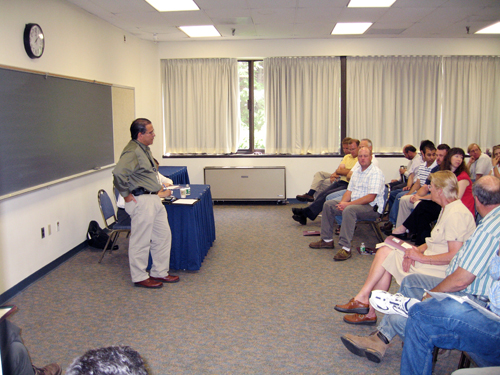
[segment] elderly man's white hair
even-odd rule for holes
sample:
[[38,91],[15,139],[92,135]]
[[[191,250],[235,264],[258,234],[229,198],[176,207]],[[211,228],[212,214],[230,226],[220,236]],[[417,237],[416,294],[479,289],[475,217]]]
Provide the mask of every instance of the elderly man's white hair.
[[148,375],[144,362],[138,352],[127,346],[112,346],[103,348],[89,350],[85,354],[78,358],[76,358],[66,371],[66,375]]

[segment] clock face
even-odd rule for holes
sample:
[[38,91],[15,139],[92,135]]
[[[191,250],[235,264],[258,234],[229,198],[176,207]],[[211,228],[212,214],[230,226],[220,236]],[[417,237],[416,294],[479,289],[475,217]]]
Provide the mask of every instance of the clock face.
[[29,57],[33,58],[37,58],[41,57],[44,51],[45,41],[43,32],[41,28],[38,24],[27,24],[25,28],[24,35],[24,43],[25,49]]

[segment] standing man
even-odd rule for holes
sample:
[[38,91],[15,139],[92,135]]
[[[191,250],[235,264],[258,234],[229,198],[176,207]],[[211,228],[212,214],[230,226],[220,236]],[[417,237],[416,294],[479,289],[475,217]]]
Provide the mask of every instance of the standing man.
[[468,146],[467,152],[469,153],[470,157],[469,161],[467,165],[470,171],[471,179],[473,182],[475,181],[484,175],[488,175],[491,169],[491,161],[488,155],[483,153],[478,145],[473,143]]
[[382,172],[379,168],[372,164],[372,155],[369,147],[361,147],[358,154],[358,160],[360,167],[353,174],[346,192],[340,201],[332,200],[325,202],[323,209],[323,213],[321,229],[321,240],[311,243],[309,246],[316,249],[321,248],[334,249],[333,235],[335,220],[335,216],[342,216],[342,223],[339,240],[339,245],[341,248],[334,257],[334,261],[342,261],[351,258],[351,241],[353,237],[356,223],[357,220],[374,220],[383,210],[384,176]]
[[[144,118],[137,118],[132,124],[130,128],[132,139],[125,147],[113,172],[115,186],[125,201],[125,209],[131,218],[131,233],[129,247],[129,260],[132,280],[137,287],[154,288],[160,288],[165,283],[174,283],[179,281],[179,277],[169,275],[170,252],[171,246],[171,234],[166,211],[159,198],[171,195],[170,190],[164,190],[158,179],[157,169],[149,146],[153,143],[155,135],[153,126],[150,121]],[[153,264],[149,275],[146,270],[150,251],[153,260]]]

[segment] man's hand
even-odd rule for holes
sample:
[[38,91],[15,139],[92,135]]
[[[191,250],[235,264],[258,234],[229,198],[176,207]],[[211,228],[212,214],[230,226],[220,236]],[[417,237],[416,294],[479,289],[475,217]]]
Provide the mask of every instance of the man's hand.
[[136,199],[135,199],[134,195],[130,194],[126,197],[124,197],[125,202],[128,202],[126,203],[133,201],[136,203],[137,203]]
[[333,183],[336,179],[340,177],[341,176],[335,173],[332,173],[330,177],[330,182]]
[[417,194],[415,194],[410,197],[410,201],[411,203],[415,203],[421,199],[421,197]]
[[171,190],[167,189],[163,190],[161,190],[158,192],[158,196],[161,198],[164,198],[170,196],[172,194]]
[[410,190],[411,187],[407,186],[406,186],[401,190],[406,191]]
[[349,204],[350,206],[350,202],[349,202],[343,201],[345,202],[340,202],[337,206],[337,208],[341,211],[343,211]]

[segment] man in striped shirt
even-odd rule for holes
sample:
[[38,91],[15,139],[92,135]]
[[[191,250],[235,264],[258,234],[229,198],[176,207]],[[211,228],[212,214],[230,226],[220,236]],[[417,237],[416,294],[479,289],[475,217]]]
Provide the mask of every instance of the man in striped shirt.
[[[473,186],[476,208],[483,218],[474,232],[451,261],[446,272],[447,277],[443,279],[426,275],[415,274],[405,277],[398,292],[406,297],[423,300],[430,297],[425,291],[451,293],[461,296],[465,295],[476,302],[484,306],[488,303],[488,293],[494,281],[488,271],[490,263],[499,250],[500,232],[500,180],[493,176],[488,175],[479,179]],[[404,339],[407,318],[400,315],[385,315],[377,331],[367,337],[361,337],[348,334],[341,338],[345,346],[356,355],[365,356],[370,360],[379,363],[384,355],[390,341],[397,334]],[[420,305],[422,309],[427,304],[415,304]]]

